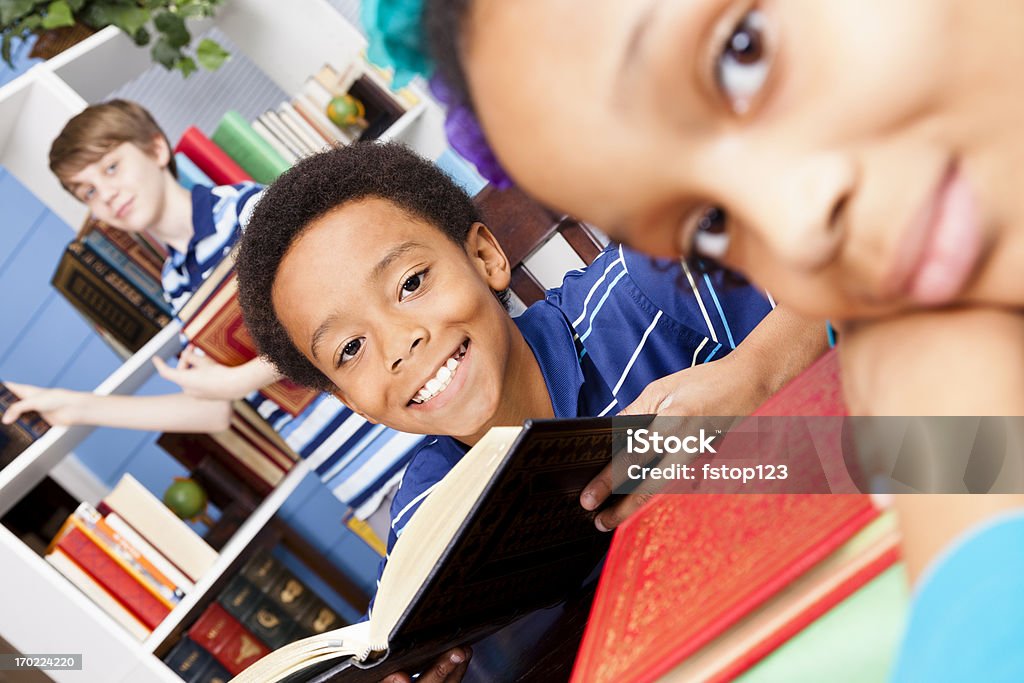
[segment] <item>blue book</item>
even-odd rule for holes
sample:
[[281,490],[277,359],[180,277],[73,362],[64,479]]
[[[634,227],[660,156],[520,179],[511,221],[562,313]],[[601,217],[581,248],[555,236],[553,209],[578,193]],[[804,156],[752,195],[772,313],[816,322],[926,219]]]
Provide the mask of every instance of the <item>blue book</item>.
[[210,177],[206,174],[187,156],[183,153],[179,152],[174,155],[176,164],[179,183],[189,191],[196,185],[202,185],[214,188],[215,184]]
[[88,246],[113,269],[134,286],[163,312],[169,315],[173,315],[169,304],[164,297],[162,283],[158,281],[125,254],[99,230],[93,229],[86,234],[83,241]]

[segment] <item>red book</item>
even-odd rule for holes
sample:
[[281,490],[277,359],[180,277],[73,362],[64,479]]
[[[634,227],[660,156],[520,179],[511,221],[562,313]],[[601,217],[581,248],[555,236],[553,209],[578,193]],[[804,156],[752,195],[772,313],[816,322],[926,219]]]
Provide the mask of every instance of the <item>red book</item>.
[[[237,297],[237,282],[234,276],[229,276],[184,324],[183,332],[192,344],[204,351],[206,355],[221,364],[230,367],[241,365],[257,356],[255,343],[245,327]],[[286,379],[282,379],[260,389],[262,393],[292,415],[298,415],[316,399],[318,392],[296,384]]]
[[266,646],[217,603],[212,603],[188,631],[189,638],[211,654],[233,675],[237,675],[250,665],[270,652]]
[[56,543],[58,547],[101,586],[142,622],[146,627],[152,630],[169,614],[170,610],[105,551],[90,540],[81,529],[73,527]]
[[[581,683],[636,683],[656,680],[696,653],[823,561],[878,515],[865,495],[659,495],[617,529],[602,574],[572,679]],[[802,611],[815,617],[889,565],[896,555],[883,553],[883,558],[849,573]],[[733,674],[753,664],[770,650],[801,627],[808,621],[798,616],[789,619],[731,664]]]
[[218,185],[227,185],[252,180],[252,177],[214,143],[195,127],[189,127],[182,136],[175,148],[175,152],[181,152],[187,156]]
[[837,351],[833,348],[761,405],[754,414],[758,416],[846,416],[847,412],[842,393],[842,386],[839,369]]

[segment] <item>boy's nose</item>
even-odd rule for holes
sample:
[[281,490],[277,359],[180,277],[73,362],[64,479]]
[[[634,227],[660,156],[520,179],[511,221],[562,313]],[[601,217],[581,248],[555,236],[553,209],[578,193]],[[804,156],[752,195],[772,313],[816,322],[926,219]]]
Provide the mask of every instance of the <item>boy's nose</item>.
[[[395,345],[393,352],[389,354],[392,359],[390,366],[391,373],[397,371],[403,362],[409,358],[413,353],[415,348],[424,340],[423,336],[414,335],[408,344],[399,339]],[[407,341],[410,337],[406,335],[404,337]]]

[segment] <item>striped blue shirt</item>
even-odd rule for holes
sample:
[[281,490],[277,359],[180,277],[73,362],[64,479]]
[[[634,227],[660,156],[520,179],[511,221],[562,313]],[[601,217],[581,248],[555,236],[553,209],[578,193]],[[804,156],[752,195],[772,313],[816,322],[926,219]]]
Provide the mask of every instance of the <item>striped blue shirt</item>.
[[[322,394],[298,416],[291,415],[257,391],[246,399],[301,457],[305,458],[327,487],[361,519],[367,519],[380,505],[382,500],[398,482],[415,449],[425,438],[421,435],[409,435],[381,426],[370,424],[347,408],[334,396]],[[262,186],[249,182],[231,186],[208,187],[196,184],[192,189],[192,201],[194,234],[185,253],[171,249],[163,268],[162,281],[166,296],[175,313],[180,309],[237,241],[262,192]]]
[[[773,308],[766,296],[748,285],[729,282],[730,275],[721,270],[699,274],[676,262],[654,259],[619,246],[605,249],[589,267],[567,273],[561,287],[548,291],[545,299],[529,307],[515,322],[537,359],[550,396],[555,416],[561,418],[614,414],[631,404],[652,381],[686,368],[726,356]],[[412,458],[393,501],[388,553],[415,511],[436,484],[468,452],[468,447],[451,437],[434,436],[426,440]]]

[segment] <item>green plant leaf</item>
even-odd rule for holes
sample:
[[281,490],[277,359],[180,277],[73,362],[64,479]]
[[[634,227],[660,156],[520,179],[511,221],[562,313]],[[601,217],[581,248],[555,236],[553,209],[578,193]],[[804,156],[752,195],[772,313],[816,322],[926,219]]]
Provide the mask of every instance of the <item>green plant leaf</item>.
[[165,37],[160,37],[154,44],[151,53],[153,60],[169,70],[184,56],[180,48],[175,47],[168,42]]
[[6,26],[31,11],[35,3],[34,0],[0,0],[0,24]]
[[220,67],[230,55],[216,42],[208,38],[204,38],[199,44],[196,51],[196,59],[203,68],[213,71]]
[[166,11],[157,15],[154,19],[154,24],[156,28],[167,40],[171,46],[178,48],[186,46],[191,41],[191,36],[185,25],[184,20],[176,14]]
[[67,0],[67,4],[71,9],[74,14],[81,11],[85,4],[86,0]]
[[140,27],[135,34],[131,36],[136,45],[141,47],[149,44],[152,36],[146,27]]
[[5,32],[0,39],[0,57],[8,66],[13,68],[12,58],[12,35]]
[[89,6],[87,13],[88,18],[86,23],[96,28],[101,28],[108,25],[115,25],[131,37],[150,20],[150,11],[144,8],[128,5],[94,5]]
[[188,77],[198,69],[195,60],[187,56],[180,59],[175,63],[174,68],[180,71],[185,79]]
[[75,24],[71,9],[65,0],[55,0],[48,6],[46,14],[42,21],[42,28],[47,29],[53,29],[61,27],[71,26]]

